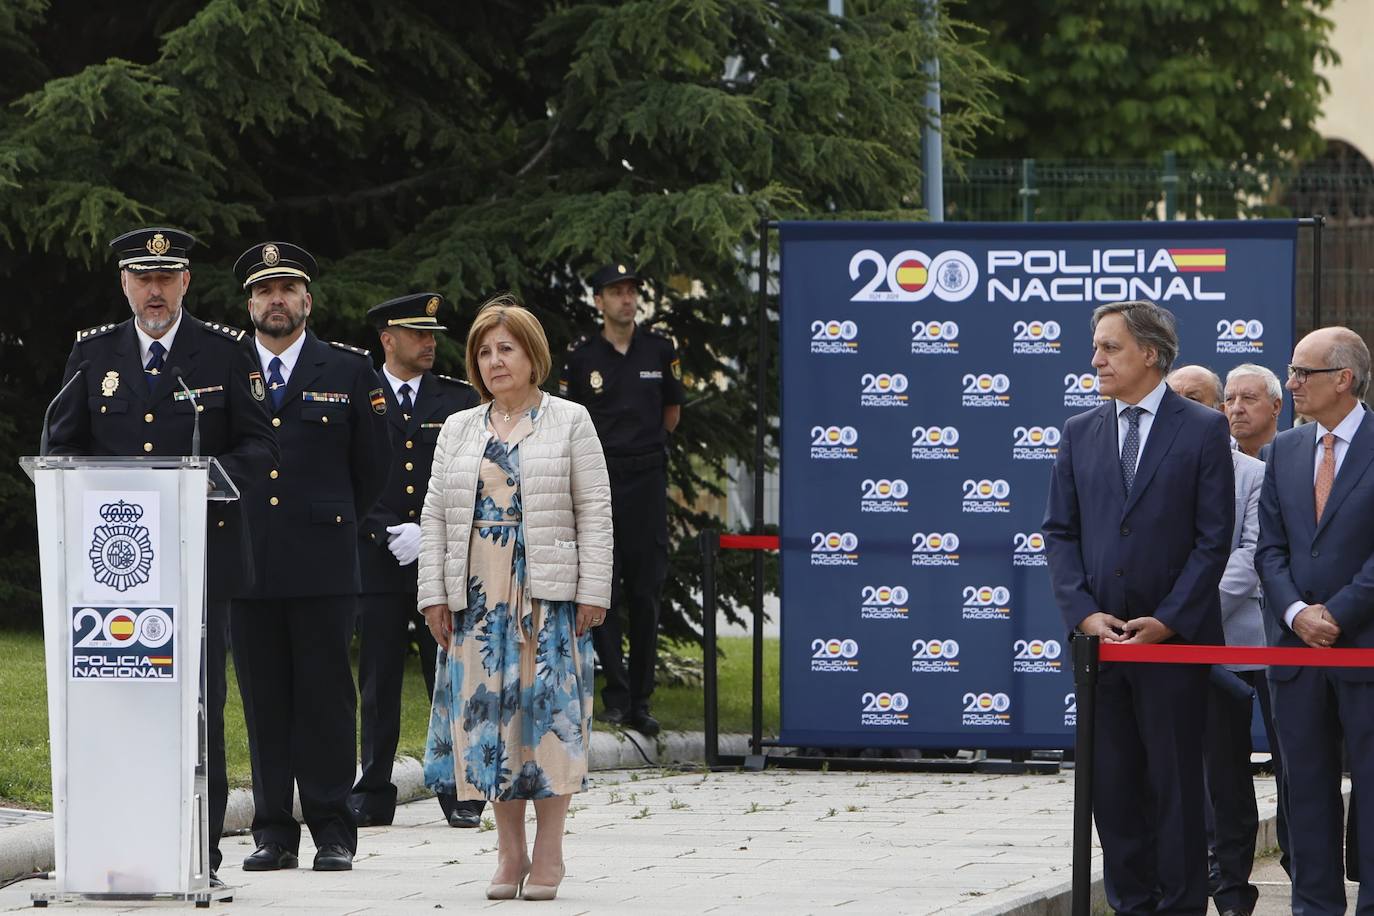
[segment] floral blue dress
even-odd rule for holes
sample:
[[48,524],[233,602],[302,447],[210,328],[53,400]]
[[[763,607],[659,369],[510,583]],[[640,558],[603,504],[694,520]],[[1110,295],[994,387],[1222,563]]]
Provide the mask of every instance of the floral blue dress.
[[519,443],[533,431],[534,410],[516,425],[506,444],[491,436],[480,464],[474,519],[470,536],[467,608],[453,615],[454,644],[451,652],[439,651],[424,765],[426,784],[436,792],[455,793],[459,799],[526,800],[571,794],[585,789],[593,700],[593,657],[590,634],[576,637],[574,602],[532,599],[525,588],[525,545],[521,514]]

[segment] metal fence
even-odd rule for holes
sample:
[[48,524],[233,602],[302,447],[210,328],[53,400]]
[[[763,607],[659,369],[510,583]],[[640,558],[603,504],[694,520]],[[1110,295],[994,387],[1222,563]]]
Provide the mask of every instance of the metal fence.
[[[1045,221],[1150,220],[1324,216],[1321,324],[1346,324],[1368,340],[1374,340],[1374,168],[1361,155],[1334,143],[1325,156],[1292,170],[1223,169],[1180,162],[1168,152],[1158,162],[1118,161],[973,160],[945,176],[946,219],[952,221]],[[1300,335],[1313,327],[1311,247],[1303,244],[1298,261],[1297,330]]]

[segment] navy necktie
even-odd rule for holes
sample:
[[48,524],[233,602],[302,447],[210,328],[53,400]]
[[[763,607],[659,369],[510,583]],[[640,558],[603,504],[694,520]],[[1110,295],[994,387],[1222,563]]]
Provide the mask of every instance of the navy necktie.
[[281,374],[282,362],[279,357],[273,357],[268,366],[269,370],[268,383],[274,411],[279,410],[284,399],[286,384]]
[[1127,419],[1128,427],[1120,457],[1123,481],[1127,495],[1130,494],[1136,474],[1140,445],[1140,434],[1139,425],[1140,417],[1144,412],[1144,408],[1133,406],[1125,408],[1123,412]]
[[145,367],[145,375],[150,391],[155,384],[164,366],[166,349],[160,341],[153,341],[150,346],[150,357]]
[[400,405],[403,416],[406,421],[409,421],[413,412],[413,404],[410,387],[408,383],[403,383],[400,389]]

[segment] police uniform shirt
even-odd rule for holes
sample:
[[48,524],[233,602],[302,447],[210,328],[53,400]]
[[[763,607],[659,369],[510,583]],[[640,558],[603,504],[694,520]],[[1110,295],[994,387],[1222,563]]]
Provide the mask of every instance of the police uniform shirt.
[[357,542],[358,525],[374,504],[384,485],[391,452],[384,388],[365,350],[323,341],[307,330],[285,356],[283,376],[287,381],[280,407],[275,409],[266,383],[273,354],[255,343],[248,350],[254,362],[251,385],[278,438],[282,459],[244,489],[244,502],[252,526],[254,558],[261,573],[253,588],[238,597],[257,600],[357,594],[360,590]]
[[[306,335],[304,334],[280,354],[275,354],[263,346],[261,342],[254,336],[254,344],[260,364],[263,368],[263,378],[266,379],[270,374],[269,365],[274,358],[280,359],[281,364],[278,370],[283,379],[283,383],[289,387],[291,375],[306,341]],[[270,404],[270,386],[268,396]]]
[[637,325],[626,353],[622,355],[601,332],[585,336],[574,343],[567,354],[560,382],[560,393],[587,407],[608,458],[647,454],[664,449],[666,433],[663,426],[663,407],[683,404],[685,394],[680,378],[680,368],[672,342],[663,334]]
[[388,547],[390,535],[386,527],[406,523],[418,523],[431,473],[434,452],[442,425],[451,414],[479,405],[480,399],[475,390],[465,382],[427,372],[408,382],[412,387],[412,411],[408,421],[401,411],[397,390],[402,382],[384,368],[381,373],[387,384],[387,416],[393,449],[389,473],[382,495],[359,529],[359,551],[364,593],[414,593],[417,586],[417,562],[401,567]]
[[179,311],[176,321],[158,338],[154,338],[135,322],[134,327],[139,341],[140,351],[140,363],[146,367],[151,360],[152,352],[152,345],[155,341],[161,344],[164,349],[163,355],[164,359],[174,345],[176,335],[181,323],[183,313]]
[[[250,361],[240,343],[247,333],[233,326],[199,321],[182,308],[173,339],[160,338],[168,347],[161,374],[147,376],[141,338],[134,318],[79,331],[64,373],[64,382],[71,379],[82,362],[89,362],[83,377],[55,404],[50,430],[50,452],[55,455],[132,456],[188,456],[194,426],[192,405],[172,371],[179,368],[199,407],[202,454],[215,457],[240,489],[279,460],[276,438],[249,386]],[[239,502],[210,502],[207,570],[211,592],[250,581],[254,576]]]

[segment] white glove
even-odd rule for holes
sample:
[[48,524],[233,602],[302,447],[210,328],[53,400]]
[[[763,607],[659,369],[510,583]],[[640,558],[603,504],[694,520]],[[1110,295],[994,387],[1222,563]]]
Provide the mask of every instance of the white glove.
[[386,527],[387,532],[391,535],[388,542],[388,547],[395,557],[400,566],[404,566],[416,562],[419,553],[421,540],[421,530],[419,525],[415,523],[404,523]]

